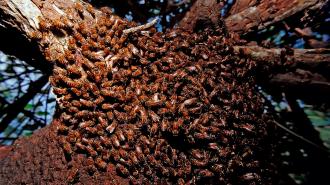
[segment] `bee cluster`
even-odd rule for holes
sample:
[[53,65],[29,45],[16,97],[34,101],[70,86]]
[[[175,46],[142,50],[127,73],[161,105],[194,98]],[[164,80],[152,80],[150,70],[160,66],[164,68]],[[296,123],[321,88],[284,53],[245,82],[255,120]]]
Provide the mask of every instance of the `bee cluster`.
[[[86,164],[91,173],[97,170],[107,170],[109,164],[113,164],[118,175],[128,178],[132,184],[161,183],[188,184],[209,183],[226,184],[265,183],[270,182],[268,173],[270,169],[264,162],[270,154],[269,146],[263,143],[267,135],[267,117],[263,111],[263,100],[255,88],[254,70],[256,66],[252,60],[233,55],[231,38],[223,36],[222,29],[205,28],[203,33],[190,33],[180,30],[172,30],[165,33],[156,32],[153,28],[128,35],[122,31],[135,25],[106,12],[101,14],[92,21],[80,21],[71,25],[46,23],[71,34],[65,53],[56,57],[53,73],[50,79],[58,102],[57,116],[59,121],[58,132],[63,149],[68,156],[78,153],[86,154]],[[84,10],[78,6],[73,10],[81,14]],[[46,28],[44,32],[51,30]]]

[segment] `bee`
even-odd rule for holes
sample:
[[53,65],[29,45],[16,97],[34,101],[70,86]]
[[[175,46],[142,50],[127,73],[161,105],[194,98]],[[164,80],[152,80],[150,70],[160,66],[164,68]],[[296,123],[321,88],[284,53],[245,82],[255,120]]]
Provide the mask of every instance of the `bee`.
[[85,127],[85,129],[88,133],[96,135],[95,134],[99,131],[97,129],[93,127],[87,127],[89,126]]
[[57,127],[57,131],[60,133],[67,133],[69,129],[67,126],[63,125],[58,125]]
[[30,33],[31,40],[32,39],[38,41],[40,41],[41,40],[43,35],[42,34],[40,31],[34,31]]
[[86,147],[82,144],[78,142],[76,144],[75,142],[75,146],[77,147],[77,149],[84,151],[86,150]]
[[80,133],[76,131],[71,131],[68,133],[67,140],[72,143],[73,143],[77,141],[80,137]]
[[111,151],[111,157],[112,157],[114,161],[118,162],[120,159],[121,158],[118,151],[119,150],[113,149]]
[[102,109],[106,110],[110,110],[115,108],[119,106],[119,103],[110,104],[106,103],[102,104]]
[[104,136],[100,136],[100,139],[103,145],[104,144],[106,146],[110,146],[111,144],[111,140],[108,138]]
[[241,178],[246,181],[248,181],[256,179],[258,180],[262,178],[256,173],[247,173],[243,175],[239,178]]
[[81,77],[81,74],[82,72],[80,68],[74,65],[70,65],[72,66],[67,66],[67,70],[69,74],[74,75],[77,77]]
[[102,89],[100,92],[103,96],[115,98],[116,97],[116,93],[114,91],[107,89]]
[[84,106],[89,108],[93,108],[95,104],[91,101],[90,100],[80,99],[79,102]]
[[191,155],[195,158],[199,160],[203,159],[205,156],[205,151],[203,152],[198,149],[194,149],[191,151]]
[[[98,34],[94,33],[95,34],[91,34],[90,38],[94,40],[95,41],[97,41],[98,37]],[[92,42],[89,44],[93,46],[91,47],[95,49],[96,48],[97,48],[98,45],[96,44],[98,43]]]
[[114,115],[112,111],[110,111],[106,113],[107,119],[109,120],[113,120],[114,119]]
[[84,11],[84,8],[82,4],[78,2],[76,2],[74,6],[75,10],[80,14],[82,15]]
[[151,110],[147,111],[149,112],[149,115],[152,121],[158,123],[160,121],[160,117],[153,111]]
[[159,167],[158,168],[163,176],[168,177],[170,174],[169,169],[163,166],[164,165],[159,165]]
[[145,136],[143,134],[141,137],[140,135],[140,140],[143,144],[147,145],[147,146],[151,144],[150,140]]
[[70,144],[68,142],[64,141],[62,141],[62,145],[63,149],[66,154],[70,155],[74,152],[73,151]]
[[200,170],[198,173],[198,177],[197,178],[205,177],[209,178],[214,176],[214,173],[206,169],[202,169],[204,170]]
[[78,111],[77,114],[76,112],[74,116],[76,117],[74,118],[89,118],[90,116],[90,112],[86,110],[81,110],[83,111]]
[[103,128],[106,128],[108,124],[108,122],[103,118],[101,117],[103,116],[98,116],[98,122],[99,120],[100,129],[101,127],[103,131]]
[[67,78],[62,79],[65,84],[69,87],[74,88],[80,88],[82,85],[80,81],[73,80],[66,77]]
[[[41,31],[45,31],[49,30],[49,29],[51,26],[51,24],[49,23],[50,22],[44,19],[42,19],[40,20],[39,21],[39,27]],[[38,18],[40,19],[40,17]]]
[[77,168],[72,168],[74,169],[71,169],[68,173],[67,177],[68,181],[72,183],[73,182],[76,180],[79,174],[78,172],[79,172]]
[[125,176],[123,177],[128,177],[129,176],[129,172],[127,168],[120,164],[116,164],[116,170],[119,174],[120,175]]
[[175,137],[176,136],[179,134],[179,129],[183,126],[184,120],[181,118],[177,119],[179,120],[173,122],[172,126],[171,131]]
[[119,129],[116,133],[116,134],[120,141],[122,141],[122,142],[126,140],[126,139],[122,131],[120,130]]
[[136,155],[135,156],[135,152],[130,152],[129,154],[129,158],[132,162],[134,165],[138,165],[139,163],[139,161]]
[[78,97],[82,95],[82,91],[77,89],[78,88],[73,88],[75,87],[71,88],[70,87],[71,92],[73,92],[77,97],[78,95]]
[[94,125],[94,122],[92,121],[84,121],[79,123],[79,128],[85,128],[90,127]]
[[63,88],[53,87],[53,90],[54,94],[59,95],[66,95],[68,92],[66,88]]
[[92,5],[88,4],[87,5],[86,9],[94,18],[95,16],[95,11]]
[[65,58],[70,62],[74,62],[75,61],[75,57],[73,53],[71,51],[67,50],[65,52]]
[[143,125],[147,122],[147,114],[146,110],[142,107],[141,108],[140,106],[138,111],[140,112],[140,118]]
[[142,149],[140,145],[136,145],[138,146],[135,146],[135,151],[137,155],[137,158],[140,160],[138,161],[143,161],[145,156],[144,155]]
[[100,157],[97,157],[95,161],[96,166],[101,169],[106,169],[107,165],[107,163],[103,161]]
[[117,43],[120,45],[121,45],[126,41],[127,37],[127,35],[126,34],[122,34]]
[[240,124],[240,128],[241,128],[249,132],[254,132],[252,131],[256,128],[251,124],[246,123],[241,125]]
[[156,143],[156,147],[154,153],[155,157],[159,157],[161,153],[161,150],[164,144],[166,144],[165,141],[166,143],[165,139],[158,139]]
[[79,111],[80,110],[76,107],[69,107],[68,110],[69,113],[73,113],[77,114]]
[[112,134],[116,128],[118,124],[119,123],[115,120],[105,129],[111,134]]
[[127,139],[129,143],[132,143],[134,139],[134,133],[132,129],[127,129],[129,130],[126,130],[124,134],[125,134]]
[[87,148],[86,149],[89,155],[93,157],[97,156],[98,153],[89,145],[85,147]]
[[157,133],[158,129],[158,123],[154,122],[151,127],[150,129],[150,133],[153,135],[155,135]]
[[105,161],[109,161],[111,156],[111,152],[108,150],[103,150],[102,153],[102,159]]
[[117,137],[116,135],[115,135],[111,137],[112,143],[114,146],[118,148],[119,146],[120,148],[120,142]]
[[165,119],[163,119],[161,123],[161,131],[164,132],[169,128],[169,121]]

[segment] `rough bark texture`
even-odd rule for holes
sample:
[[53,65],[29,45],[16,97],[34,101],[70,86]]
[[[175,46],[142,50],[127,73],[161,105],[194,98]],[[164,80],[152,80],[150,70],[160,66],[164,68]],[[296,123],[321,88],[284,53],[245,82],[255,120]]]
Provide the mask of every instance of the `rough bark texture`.
[[225,21],[229,31],[235,32],[239,34],[246,34],[255,31],[264,29],[268,26],[283,20],[298,13],[303,12],[307,10],[315,10],[320,9],[326,5],[328,1],[326,0],[294,0],[290,1],[284,0],[277,0],[273,1],[263,0],[259,4],[255,6],[249,7],[236,14],[227,17]]
[[203,21],[210,21],[216,24],[219,19],[219,15],[220,17],[219,11],[223,5],[224,4],[220,1],[214,0],[205,0],[207,1],[201,0],[197,0],[186,14],[185,16],[180,22],[178,26],[179,27],[183,29],[192,31],[196,26],[196,22],[197,24],[198,20]]

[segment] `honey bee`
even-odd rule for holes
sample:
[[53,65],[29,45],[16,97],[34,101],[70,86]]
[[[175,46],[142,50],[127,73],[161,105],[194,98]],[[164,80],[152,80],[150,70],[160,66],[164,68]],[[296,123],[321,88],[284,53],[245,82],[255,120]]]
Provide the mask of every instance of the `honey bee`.
[[82,95],[82,91],[77,89],[78,88],[73,88],[75,87],[71,88],[70,87],[70,91],[74,93],[75,95],[79,97],[80,96]]
[[78,147],[76,148],[83,151],[86,150],[86,147],[82,144],[78,142],[76,144],[75,142],[75,146]]
[[150,133],[153,135],[155,135],[157,133],[158,129],[158,123],[154,122],[151,127],[150,129]]
[[259,180],[261,177],[256,173],[247,173],[243,175],[242,174],[241,178],[246,181],[249,181],[255,179]]
[[50,22],[44,19],[41,19],[41,21],[39,17],[39,26],[41,31],[45,31],[49,30],[49,29],[51,26],[51,24],[49,23]]
[[76,117],[74,118],[89,118],[90,116],[90,115],[89,111],[85,110],[81,110],[83,111],[78,111],[77,114],[76,112],[74,116]]
[[147,111],[149,112],[149,115],[152,121],[158,123],[160,121],[160,117],[154,112],[151,110]]
[[125,130],[127,131],[123,134],[125,134],[127,139],[129,143],[132,143],[134,139],[134,133],[132,129],[127,129],[129,130]]
[[71,183],[75,181],[77,178],[79,174],[78,172],[79,172],[77,168],[75,168],[71,169],[68,173],[68,177],[67,175],[68,182],[72,182]]
[[43,35],[42,34],[40,31],[34,31],[30,33],[31,40],[32,39],[38,41],[40,41],[41,40]]
[[120,130],[119,129],[116,133],[116,134],[120,141],[122,141],[122,142],[126,140],[126,139],[122,131]]
[[116,128],[118,124],[119,123],[115,120],[105,129],[111,134],[112,134]]
[[95,135],[98,131],[96,128],[92,127],[85,127],[85,129],[88,133],[93,134]]
[[112,157],[114,161],[118,162],[120,159],[121,158],[118,151],[119,150],[113,149],[111,151],[111,157]]
[[129,172],[127,168],[120,164],[116,164],[116,171],[121,175],[125,177],[128,177],[129,176]]
[[92,101],[83,99],[80,99],[79,102],[84,106],[89,108],[93,108],[94,107],[94,103]]
[[120,142],[117,137],[116,135],[115,135],[111,137],[112,143],[115,147],[119,148],[120,146]]
[[100,139],[103,145],[104,144],[106,146],[110,146],[111,144],[111,140],[108,138],[104,136],[100,136]]
[[78,2],[76,2],[74,6],[75,10],[79,12],[78,13],[82,15],[84,11],[84,8],[82,4]]
[[73,151],[70,144],[68,142],[64,141],[63,140],[62,145],[63,149],[66,154],[70,155],[74,152]]
[[135,152],[130,152],[129,155],[130,160],[131,160],[134,165],[138,165],[139,163],[139,161],[136,155],[135,156]]
[[161,131],[164,132],[168,130],[169,126],[169,121],[165,119],[163,119],[161,123]]
[[78,89],[82,86],[81,82],[77,80],[73,80],[66,77],[66,78],[63,79],[63,82],[69,87],[76,88]]
[[95,16],[95,11],[92,5],[88,4],[87,5],[86,9],[94,18]]
[[54,94],[59,95],[66,95],[68,92],[66,88],[63,88],[53,87],[53,90]]
[[79,123],[79,128],[85,128],[90,127],[94,125],[94,122],[92,121],[84,121]]
[[80,110],[76,107],[69,107],[68,110],[69,113],[76,113],[76,115],[79,111]]
[[145,156],[144,155],[142,149],[140,145],[136,145],[138,146],[135,146],[135,150],[137,155],[137,157],[139,160],[140,161],[144,161]]
[[97,156],[98,153],[89,145],[87,147],[86,145],[86,150],[90,156],[94,157]]
[[69,129],[67,126],[63,125],[58,125],[57,127],[57,131],[60,133],[67,133]]
[[177,119],[179,120],[173,122],[171,129],[171,131],[175,137],[176,136],[179,134],[179,129],[183,126],[184,120],[181,118]]
[[77,77],[81,77],[81,74],[82,72],[80,68],[74,65],[70,65],[72,66],[67,66],[67,70],[69,74],[74,75]]
[[103,104],[102,105],[102,109],[106,110],[110,110],[115,108],[120,105],[119,104],[119,103],[110,104],[106,103],[105,103]]
[[75,143],[80,137],[80,133],[76,131],[70,131],[68,134],[67,140],[72,143]]
[[[110,120],[110,121],[114,119],[114,115],[112,111],[108,111],[106,114],[108,120]],[[111,130],[111,129],[110,128],[110,130]]]
[[101,169],[106,169],[107,165],[108,164],[101,159],[102,158],[97,157],[95,161],[96,166]]

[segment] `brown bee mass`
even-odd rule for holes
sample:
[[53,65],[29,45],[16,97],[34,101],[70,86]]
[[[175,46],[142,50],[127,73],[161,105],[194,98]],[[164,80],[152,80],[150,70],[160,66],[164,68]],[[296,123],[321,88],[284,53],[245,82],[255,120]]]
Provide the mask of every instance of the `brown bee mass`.
[[[58,135],[63,138],[63,149],[67,155],[82,153],[88,157],[88,166],[93,173],[95,169],[104,170],[112,163],[118,175],[129,179],[132,184],[143,184],[147,182],[158,184],[193,184],[206,183],[212,184],[267,183],[271,182],[268,172],[270,168],[266,162],[271,152],[270,147],[262,143],[266,136],[260,135],[267,127],[264,114],[262,98],[256,89],[255,77],[251,73],[256,66],[253,60],[241,59],[231,52],[232,41],[230,37],[224,39],[223,28],[207,28],[201,33],[190,33],[179,30],[172,30],[162,34],[150,29],[134,32],[129,35],[124,34],[125,29],[131,28],[133,24],[112,15],[111,11],[105,11],[100,15],[95,14],[89,6],[87,11],[94,16],[102,16],[94,21],[83,21],[69,27],[60,22],[54,22],[56,29],[70,29],[72,36],[68,41],[68,48],[62,56],[57,57],[51,82],[59,104],[57,117],[62,121],[58,129]],[[73,10],[83,17],[83,5],[76,4]],[[42,32],[50,31],[51,23],[41,22]],[[79,172],[74,169],[69,176],[69,181],[78,177]]]

